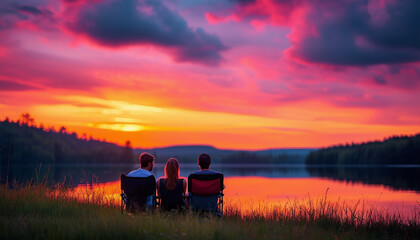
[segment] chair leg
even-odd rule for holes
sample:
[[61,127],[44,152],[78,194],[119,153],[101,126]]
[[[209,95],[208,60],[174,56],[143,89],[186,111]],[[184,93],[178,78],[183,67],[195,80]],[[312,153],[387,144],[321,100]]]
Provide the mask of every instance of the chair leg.
[[123,199],[121,197],[121,214],[123,214],[123,207],[124,209],[123,203]]
[[121,214],[123,214],[124,210],[124,205],[127,206],[127,198],[124,192],[120,194],[121,198]]
[[223,196],[225,195],[221,194],[219,198],[219,205],[218,203],[219,207],[219,211],[221,215],[223,215],[223,211],[224,205]]

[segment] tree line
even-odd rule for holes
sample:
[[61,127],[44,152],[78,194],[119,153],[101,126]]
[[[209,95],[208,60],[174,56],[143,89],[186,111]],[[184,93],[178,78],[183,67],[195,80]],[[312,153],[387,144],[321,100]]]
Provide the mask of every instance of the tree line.
[[34,119],[27,113],[21,115],[20,119],[13,121],[6,117],[3,121],[0,121],[0,161],[1,165],[12,164],[66,163],[133,163],[137,162],[130,142],[126,142],[125,146],[121,146],[111,143],[91,138],[87,138],[85,134],[80,138],[75,132],[68,132],[66,128],[62,126],[58,131],[52,127],[46,128],[42,125],[36,126]]
[[386,138],[382,141],[374,141],[358,144],[354,144],[339,145],[320,149],[309,153],[305,160],[306,164],[373,164],[400,164],[404,165],[415,164],[420,164],[420,134],[409,136],[404,135],[400,136],[393,136]]

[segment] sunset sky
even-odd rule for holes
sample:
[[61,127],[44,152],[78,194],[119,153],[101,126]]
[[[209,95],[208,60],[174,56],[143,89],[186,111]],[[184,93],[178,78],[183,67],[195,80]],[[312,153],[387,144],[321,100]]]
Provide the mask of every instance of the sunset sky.
[[134,147],[158,147],[174,145],[210,145],[220,148],[247,149],[320,147],[343,143],[379,140],[392,135],[420,133],[420,0],[162,0],[0,0],[0,118],[18,119],[22,113],[29,112],[37,123],[55,127],[66,126],[67,130],[121,144],[130,139]]

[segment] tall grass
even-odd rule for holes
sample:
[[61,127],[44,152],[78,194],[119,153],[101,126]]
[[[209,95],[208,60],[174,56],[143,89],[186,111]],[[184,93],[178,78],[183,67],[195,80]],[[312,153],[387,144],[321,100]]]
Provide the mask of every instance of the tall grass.
[[210,239],[416,239],[420,236],[418,212],[408,219],[403,219],[397,215],[391,215],[364,209],[361,203],[351,206],[341,203],[332,203],[327,200],[327,193],[320,199],[303,202],[291,201],[283,205],[274,206],[263,203],[256,203],[255,210],[244,213],[241,209],[228,204],[225,209],[223,219],[211,216],[206,217],[190,212],[174,214],[160,212],[131,215],[125,213],[121,214],[118,201],[107,197],[99,190],[89,192],[90,188],[86,186],[86,197],[82,198],[77,194],[59,184],[53,187],[48,187],[41,181],[37,184],[15,184],[12,188],[0,185],[0,239],[133,239],[197,239],[201,240]]
[[310,197],[305,201],[291,200],[282,204],[280,203],[275,205],[262,202],[262,201],[255,202],[253,206],[249,207],[251,209],[246,212],[241,211],[241,203],[228,203],[225,215],[230,216],[240,216],[245,219],[255,219],[279,221],[320,222],[334,222],[340,225],[353,226],[360,226],[369,227],[377,224],[390,225],[412,225],[417,226],[420,222],[420,207],[413,210],[411,216],[405,216],[398,212],[381,211],[374,208],[367,208],[364,201],[359,201],[355,204],[350,204],[343,201],[335,201],[333,202],[328,200],[328,188],[324,195],[318,199],[311,199]]

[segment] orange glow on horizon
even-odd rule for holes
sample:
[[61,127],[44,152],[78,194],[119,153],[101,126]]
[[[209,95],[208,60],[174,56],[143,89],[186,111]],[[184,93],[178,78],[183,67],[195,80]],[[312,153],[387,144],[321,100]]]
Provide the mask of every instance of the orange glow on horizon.
[[[23,107],[21,112],[30,112],[35,119],[37,125],[52,126],[57,129],[64,125],[70,132],[75,132],[80,136],[85,134],[94,138],[116,143],[122,146],[128,139],[134,148],[145,148],[162,147],[178,145],[209,145],[222,149],[242,149],[254,150],[272,148],[315,148],[347,143],[379,140],[394,135],[412,135],[420,132],[420,125],[406,125],[402,126],[386,124],[369,124],[369,120],[374,114],[370,110],[356,109],[360,114],[355,114],[351,111],[337,108],[321,102],[314,103],[317,107],[312,109],[309,102],[303,102],[282,107],[273,108],[269,116],[264,113],[256,115],[238,113],[212,112],[169,107],[158,107],[126,102],[79,96],[68,96],[61,98],[76,104],[47,104],[34,106],[27,111]],[[18,119],[16,107],[3,106],[6,110],[3,115],[13,119]]]

